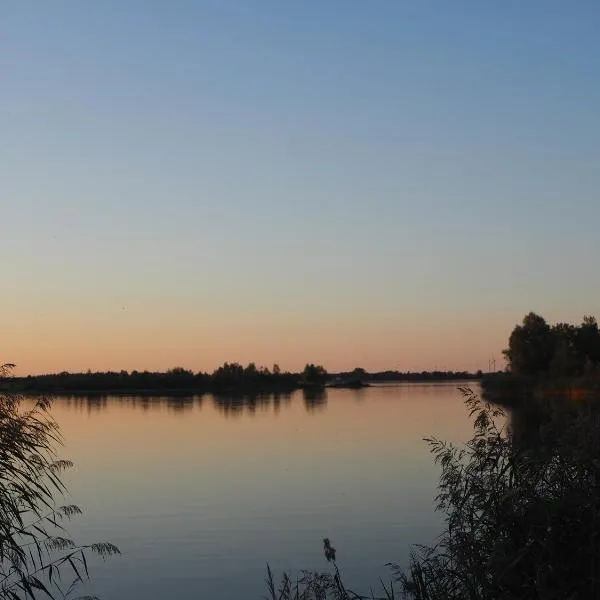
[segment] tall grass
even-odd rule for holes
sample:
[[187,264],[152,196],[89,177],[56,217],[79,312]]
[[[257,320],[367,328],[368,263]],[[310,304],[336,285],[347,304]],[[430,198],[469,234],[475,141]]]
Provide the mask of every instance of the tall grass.
[[[57,448],[61,446],[62,439],[58,425],[50,413],[50,401],[39,398],[31,408],[24,408],[24,398],[17,394],[5,392],[0,394],[0,599],[14,600],[40,597],[55,598],[72,596],[78,583],[89,576],[86,554],[93,553],[105,557],[118,553],[118,549],[108,542],[80,545],[70,538],[65,527],[68,520],[82,511],[75,505],[60,505],[56,502],[66,490],[60,475],[73,464],[57,456]],[[0,377],[6,377],[14,365],[0,366]]]
[[265,600],[325,600],[329,599],[342,600],[394,600],[398,598],[392,581],[387,585],[380,581],[383,595],[376,596],[372,589],[369,595],[362,595],[348,588],[344,582],[342,575],[336,561],[336,550],[332,547],[329,538],[323,539],[325,559],[332,564],[332,572],[319,572],[301,571],[297,578],[292,578],[288,573],[284,573],[277,584],[269,565],[267,567],[266,585],[268,592]]

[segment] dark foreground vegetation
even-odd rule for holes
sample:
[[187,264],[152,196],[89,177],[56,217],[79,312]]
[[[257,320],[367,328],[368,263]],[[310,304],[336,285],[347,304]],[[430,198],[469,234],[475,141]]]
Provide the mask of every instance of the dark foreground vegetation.
[[116,393],[162,393],[176,391],[184,391],[196,393],[284,393],[303,388],[332,386],[341,387],[360,387],[373,382],[406,381],[452,381],[473,379],[481,375],[464,372],[424,372],[418,373],[391,371],[379,373],[369,373],[359,367],[349,372],[330,374],[322,365],[307,364],[301,373],[283,372],[276,363],[272,368],[258,367],[253,363],[243,366],[238,363],[226,363],[211,373],[197,372],[178,367],[164,372],[134,371],[70,373],[62,373],[0,379],[0,386],[24,392],[59,393],[111,392]]
[[[13,600],[43,598],[73,598],[78,583],[89,576],[86,555],[91,553],[106,557],[119,552],[115,546],[107,542],[81,545],[69,538],[65,525],[68,520],[82,511],[75,505],[62,506],[58,502],[66,491],[60,474],[72,465],[69,461],[57,458],[56,449],[61,443],[60,431],[49,410],[51,405],[47,399],[39,399],[32,408],[24,408],[21,395],[0,392],[0,600]],[[0,374],[7,375],[12,365],[0,366]]]
[[437,506],[444,513],[446,525],[435,545],[415,548],[407,569],[390,563],[392,579],[389,583],[379,582],[379,594],[370,590],[364,596],[346,588],[330,540],[324,540],[326,559],[332,563],[332,569],[322,573],[303,572],[296,576],[285,574],[276,582],[271,570],[267,574],[268,600],[355,600],[361,598],[428,600],[555,600],[600,598],[600,398],[576,402],[567,399],[532,402],[512,411],[508,422],[502,410],[481,400],[468,389],[463,389],[466,407],[474,423],[474,437],[462,448],[437,439],[427,439],[434,458],[441,468]]

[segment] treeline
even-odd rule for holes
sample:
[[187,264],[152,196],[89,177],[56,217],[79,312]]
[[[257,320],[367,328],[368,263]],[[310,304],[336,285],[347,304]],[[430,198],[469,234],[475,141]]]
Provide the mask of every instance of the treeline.
[[211,392],[222,393],[236,391],[291,391],[297,387],[299,375],[281,371],[276,364],[271,370],[264,367],[259,368],[253,363],[243,366],[238,363],[226,363],[212,373],[196,372],[179,367],[163,372],[137,371],[119,371],[75,373],[63,372],[56,374],[50,374],[13,378],[7,382],[23,391],[58,392],[97,391],[146,392],[177,391]]
[[360,367],[348,372],[331,374],[321,365],[308,363],[301,373],[284,371],[276,364],[269,368],[251,363],[245,366],[235,362],[224,364],[211,373],[197,372],[179,367],[163,372],[137,371],[120,371],[73,373],[65,372],[53,374],[6,378],[0,381],[0,385],[7,386],[26,392],[68,393],[73,392],[145,392],[188,391],[196,393],[286,393],[302,388],[321,387],[334,382],[342,382],[431,381],[455,380],[475,378],[481,373],[426,371],[418,373],[394,371],[369,373]]
[[367,379],[372,382],[399,382],[406,381],[410,382],[437,381],[462,381],[478,379],[482,376],[481,369],[474,373],[466,371],[437,371],[406,372],[396,371],[387,371],[370,374]]
[[585,315],[580,326],[567,323],[548,324],[544,318],[531,311],[513,330],[509,339],[509,346],[504,352],[509,372],[517,376],[549,376],[561,378],[568,377],[577,377],[600,374],[600,331],[595,317]]

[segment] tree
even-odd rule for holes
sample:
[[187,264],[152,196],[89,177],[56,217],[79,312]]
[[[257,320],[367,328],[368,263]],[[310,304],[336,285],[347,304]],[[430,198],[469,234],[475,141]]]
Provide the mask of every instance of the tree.
[[240,364],[236,362],[232,363],[225,362],[225,363],[213,372],[212,377],[215,383],[225,382],[230,383],[237,383],[243,379],[244,371],[244,367]]
[[544,318],[531,312],[523,318],[522,324],[515,327],[509,338],[509,348],[503,352],[508,362],[511,372],[516,375],[538,375],[548,371],[554,352],[554,338],[551,330]]
[[247,377],[251,378],[255,378],[259,371],[258,370],[255,363],[254,362],[250,362],[246,367],[244,370],[244,375]]
[[[59,428],[50,413],[50,402],[44,398],[37,400],[32,408],[23,408],[24,398],[14,393],[0,392],[0,599],[15,600],[22,598],[34,599],[43,595],[51,598],[66,597],[83,578],[88,576],[86,553],[90,552],[106,557],[120,552],[115,546],[107,542],[88,545],[79,545],[69,538],[64,526],[66,520],[81,512],[76,505],[58,506],[56,497],[62,495],[66,490],[61,478],[62,472],[73,464],[69,461],[59,459],[55,448],[63,443]],[[0,377],[7,377],[14,365],[0,365]],[[64,577],[69,574],[70,584]]]
[[190,378],[194,376],[193,372],[182,367],[175,367],[166,371],[168,376],[179,377],[186,377]]
[[326,382],[328,374],[323,366],[310,363],[306,365],[303,371],[303,378],[305,382],[314,385],[322,385]]
[[596,319],[592,316],[584,316],[583,321],[578,329],[575,341],[575,345],[582,358],[584,364],[587,358],[591,363],[596,364],[600,361],[600,333]]
[[582,369],[582,361],[577,349],[577,339],[578,331],[576,327],[567,323],[558,323],[552,327],[551,331],[554,339],[554,346],[553,355],[549,367],[550,372],[554,375],[565,377],[578,375]]
[[596,319],[592,316],[584,316],[582,324],[578,327],[567,323],[558,323],[550,328],[542,317],[530,312],[523,320],[522,324],[515,327],[509,338],[509,348],[504,351],[511,372],[516,375],[535,376],[546,373],[560,377],[574,377],[594,373],[600,361],[600,333]]

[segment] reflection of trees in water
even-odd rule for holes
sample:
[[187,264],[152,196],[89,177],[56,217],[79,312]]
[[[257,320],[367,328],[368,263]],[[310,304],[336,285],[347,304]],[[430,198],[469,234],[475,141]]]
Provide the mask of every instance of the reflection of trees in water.
[[235,416],[243,414],[255,415],[258,410],[265,412],[272,409],[275,413],[279,412],[282,406],[289,406],[291,403],[291,393],[276,393],[274,394],[225,394],[213,395],[213,404],[224,416]]
[[[293,393],[250,394],[162,395],[129,395],[95,394],[64,396],[60,397],[60,401],[64,401],[67,405],[78,410],[85,410],[90,413],[101,411],[112,405],[138,409],[144,411],[166,409],[170,412],[184,414],[194,409],[200,409],[205,398],[210,397],[213,406],[224,416],[231,416],[244,414],[253,415],[260,411],[262,412],[273,411],[276,415],[283,409],[291,406]],[[321,388],[303,390],[303,397],[306,410],[311,412],[325,407],[327,400],[326,390]]]
[[353,391],[352,395],[352,399],[357,402],[362,402],[366,399],[367,393],[367,389],[369,388],[358,388],[351,390]]
[[202,401],[202,396],[191,396],[187,395],[182,397],[174,396],[169,396],[166,400],[166,404],[169,410],[176,412],[186,412],[190,410],[197,404],[198,408],[200,408]]
[[94,395],[92,396],[65,396],[64,400],[69,407],[72,407],[78,410],[82,410],[87,409],[88,412],[98,412],[107,407],[108,397],[101,395]]
[[109,403],[115,405],[126,407],[140,408],[144,411],[165,408],[172,412],[181,413],[188,412],[195,407],[200,408],[202,404],[202,396],[198,395],[172,395],[166,396],[150,395],[138,396],[94,394],[92,395],[81,395],[67,396],[63,397],[68,406],[71,406],[79,410],[86,410],[89,412],[96,412],[108,408]]
[[600,398],[572,399],[564,397],[554,397],[550,398],[538,399],[529,398],[520,403],[516,403],[508,410],[509,424],[513,442],[518,448],[523,449],[542,446],[550,448],[556,448],[567,443],[578,444],[583,441],[579,436],[585,432],[586,436],[592,431],[600,431]]
[[327,389],[323,387],[316,387],[312,388],[303,388],[303,396],[305,407],[308,412],[314,412],[317,410],[322,410],[326,407],[327,401]]

